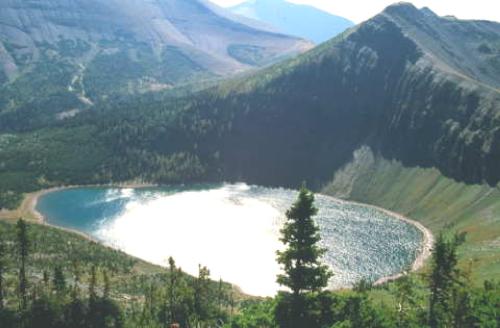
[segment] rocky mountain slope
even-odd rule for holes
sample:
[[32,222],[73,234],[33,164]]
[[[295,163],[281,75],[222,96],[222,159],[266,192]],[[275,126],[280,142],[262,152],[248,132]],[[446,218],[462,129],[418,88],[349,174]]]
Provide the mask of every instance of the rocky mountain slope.
[[288,56],[302,52],[310,48],[311,44],[303,40],[269,31],[258,23],[235,16],[203,0],[73,0],[69,1],[55,0],[27,1],[6,0],[0,3],[0,112],[44,110],[59,118],[72,117],[76,111],[115,94],[127,94],[168,89],[184,83],[229,75],[271,63]]
[[[470,183],[488,183],[495,186],[500,180],[500,171],[497,166],[500,154],[500,115],[498,74],[500,54],[500,23],[480,21],[461,21],[439,17],[427,9],[420,10],[409,4],[399,4],[390,7],[369,21],[298,58],[236,83],[232,82],[219,88],[220,97],[198,106],[203,108],[226,107],[233,112],[231,135],[220,142],[227,147],[223,164],[230,175],[264,183],[271,181],[276,184],[291,183],[298,184],[302,178],[320,184],[331,176],[333,172],[351,159],[353,151],[366,144],[389,159],[397,159],[410,166],[436,167],[447,176]],[[250,160],[258,153],[258,161]],[[242,144],[248,147],[240,151]]]
[[294,4],[285,0],[249,0],[230,8],[233,13],[264,22],[289,35],[295,35],[312,41],[318,44],[328,40],[354,25],[354,23],[345,18],[328,13],[311,6]]

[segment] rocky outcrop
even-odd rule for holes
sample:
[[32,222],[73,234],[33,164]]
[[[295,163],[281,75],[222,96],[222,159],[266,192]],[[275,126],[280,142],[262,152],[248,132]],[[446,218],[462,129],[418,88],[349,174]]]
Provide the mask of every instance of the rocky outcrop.
[[[399,4],[387,8],[384,12],[349,32],[297,59],[257,75],[252,79],[243,82],[226,95],[241,108],[246,108],[245,115],[233,121],[233,134],[227,147],[227,172],[231,175],[275,183],[296,185],[305,179],[319,185],[330,178],[333,172],[351,159],[353,151],[363,145],[368,145],[376,152],[388,159],[396,159],[409,166],[435,167],[449,177],[470,183],[488,183],[495,186],[500,180],[500,96],[496,64],[500,56],[500,24],[491,22],[461,21],[438,17],[427,9],[419,10],[409,4]],[[237,149],[240,144],[249,145],[251,151],[243,152]],[[261,154],[258,161],[249,161],[256,152]]]

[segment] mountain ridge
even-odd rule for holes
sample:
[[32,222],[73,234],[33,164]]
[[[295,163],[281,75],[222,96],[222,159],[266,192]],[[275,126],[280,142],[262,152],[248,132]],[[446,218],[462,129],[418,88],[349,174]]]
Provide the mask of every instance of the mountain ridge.
[[[489,50],[480,50],[482,43],[476,41],[474,48],[463,41],[473,39],[466,33],[460,33],[460,24],[465,21],[471,28],[470,34],[480,34],[485,40],[497,38],[500,31],[500,23],[481,20],[470,20],[464,21],[440,17],[427,8],[418,9],[410,3],[400,3],[389,7],[380,14],[389,17],[404,30],[408,36],[422,48],[428,50],[433,53],[429,60],[434,60],[434,64],[441,65],[450,73],[454,71],[456,75],[473,79],[477,82],[490,85],[497,91],[500,87],[499,67],[486,66],[482,67],[477,67],[481,62],[472,60],[486,54]],[[432,38],[437,39],[432,42],[424,43]]]

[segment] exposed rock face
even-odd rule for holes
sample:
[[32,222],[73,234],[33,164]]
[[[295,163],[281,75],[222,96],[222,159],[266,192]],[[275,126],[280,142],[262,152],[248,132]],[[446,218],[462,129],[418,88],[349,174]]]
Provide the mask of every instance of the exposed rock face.
[[[290,55],[302,52],[312,47],[309,42],[262,29],[257,23],[238,18],[203,0],[5,0],[0,2],[0,84],[10,81],[17,84],[9,87],[11,91],[1,97],[18,98],[11,104],[1,104],[0,111],[19,107],[33,101],[26,96],[19,96],[16,91],[25,91],[35,98],[61,95],[65,88],[74,88],[69,92],[79,96],[85,92],[94,100],[107,97],[111,94],[155,90],[159,86],[170,87],[189,81],[232,74],[254,67],[264,65]],[[44,84],[50,83],[54,90],[44,90],[44,94],[37,94],[35,90],[29,90],[36,80],[43,79],[48,76]],[[86,106],[65,94],[66,103],[52,103],[63,111],[72,109],[68,104]],[[50,65],[63,66],[60,77],[50,76],[53,71]],[[73,79],[80,80],[79,86],[71,85]],[[56,78],[63,81],[51,81]]]
[[380,147],[384,155],[402,159],[404,163],[438,167],[445,174],[467,182],[488,182],[494,186],[500,179],[500,168],[498,164],[500,160],[500,24],[486,21],[461,21],[435,16],[428,8],[418,11],[411,5],[390,6],[379,19],[385,19],[399,27],[405,36],[415,44],[421,56],[413,65],[408,65],[390,92],[391,98],[380,125],[381,134]]
[[[225,138],[226,150],[222,155],[226,174],[253,182],[297,185],[304,179],[319,185],[331,178],[333,172],[351,160],[353,151],[365,144],[389,159],[396,159],[409,166],[436,167],[446,175],[462,181],[496,185],[500,180],[500,92],[500,24],[481,21],[461,21],[438,17],[427,9],[419,10],[409,4],[397,4],[347,34],[321,46],[300,58],[257,75],[253,80],[242,82],[237,91],[231,91],[227,96],[245,112],[232,120],[232,137]],[[267,83],[261,82],[265,73]]]

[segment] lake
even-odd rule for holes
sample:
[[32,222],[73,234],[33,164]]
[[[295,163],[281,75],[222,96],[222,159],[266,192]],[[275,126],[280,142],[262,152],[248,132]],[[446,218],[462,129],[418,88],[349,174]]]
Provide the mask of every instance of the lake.
[[[165,266],[170,255],[183,270],[197,275],[198,263],[207,266],[213,279],[222,279],[240,286],[243,291],[251,295],[272,296],[281,287],[274,281],[280,269],[276,261],[276,251],[283,247],[279,239],[279,231],[285,219],[284,213],[296,199],[297,191],[278,188],[268,188],[243,184],[176,186],[132,189],[101,187],[65,189],[45,194],[38,200],[36,209],[50,224],[83,232],[107,245],[118,248],[129,254],[153,263]],[[331,288],[348,287],[363,278],[371,281],[400,272],[411,265],[421,250],[423,235],[419,229],[380,210],[364,205],[342,202],[330,197],[316,194],[316,205],[319,209],[316,219],[321,231],[322,243],[328,250],[324,258],[335,274],[330,283]]]

